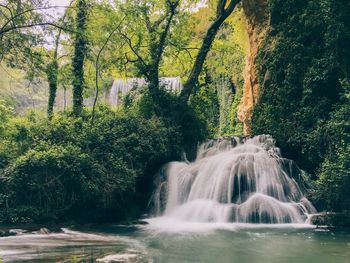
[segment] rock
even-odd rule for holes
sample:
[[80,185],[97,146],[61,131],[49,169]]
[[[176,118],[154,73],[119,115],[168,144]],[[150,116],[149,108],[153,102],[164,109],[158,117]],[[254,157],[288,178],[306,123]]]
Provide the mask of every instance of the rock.
[[52,232],[50,230],[44,227],[42,228],[37,232],[40,234],[49,234]]
[[237,116],[240,121],[243,122],[244,128],[244,134],[247,135],[251,133],[251,120],[253,112],[253,109],[259,98],[259,93],[260,89],[259,84],[259,69],[257,59],[261,47],[269,28],[269,23],[268,0],[242,0],[242,5],[247,21],[247,27],[249,42],[249,52],[247,62],[244,71],[244,82],[242,98],[237,110]]
[[149,223],[147,221],[143,220],[139,220],[138,223],[138,224],[143,225],[148,225]]
[[22,229],[6,229],[4,230],[0,230],[0,237],[4,237],[13,236],[21,235],[26,233],[29,231]]
[[8,232],[9,231],[0,230],[0,237],[6,237]]
[[126,253],[124,254],[108,255],[103,258],[95,260],[97,261],[95,262],[106,263],[135,263],[139,262],[139,258],[138,255],[134,254],[128,254]]
[[322,212],[324,213],[320,213],[312,215],[310,219],[311,224],[316,225],[317,227],[321,226],[334,227],[350,228],[350,215],[348,214],[342,213],[338,213]]
[[19,229],[11,229],[8,231],[9,235],[13,236],[20,235],[21,235],[27,232],[27,230]]
[[149,218],[149,214],[145,213],[146,214],[142,214],[140,217],[141,219],[145,219]]

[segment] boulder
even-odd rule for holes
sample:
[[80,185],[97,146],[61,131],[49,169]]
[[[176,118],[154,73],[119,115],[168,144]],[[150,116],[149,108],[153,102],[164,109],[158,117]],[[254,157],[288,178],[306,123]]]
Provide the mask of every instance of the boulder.
[[104,257],[96,260],[96,262],[101,263],[135,263],[139,262],[139,258],[138,255],[134,254],[123,253],[125,254],[121,254],[109,255]]

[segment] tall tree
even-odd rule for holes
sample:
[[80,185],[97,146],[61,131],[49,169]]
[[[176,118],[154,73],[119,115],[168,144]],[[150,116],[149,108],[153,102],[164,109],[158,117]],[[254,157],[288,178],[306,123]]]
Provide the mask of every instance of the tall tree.
[[[134,10],[133,18],[135,19],[135,11],[141,24],[138,24],[144,32],[126,32],[120,30],[120,34],[128,46],[133,56],[129,57],[126,51],[127,62],[133,62],[139,71],[148,81],[148,87],[151,95],[156,100],[160,86],[159,79],[161,63],[164,59],[164,54],[170,47],[174,46],[178,49],[182,49],[189,53],[191,48],[179,45],[174,37],[175,33],[177,27],[181,27],[182,16],[187,12],[191,12],[191,8],[187,7],[187,9],[182,6],[187,1],[175,0],[163,0],[162,2],[149,0],[142,4],[133,2],[130,9],[124,9],[126,16],[132,10]],[[199,76],[202,71],[205,60],[208,53],[221,26],[229,15],[230,15],[241,0],[217,0],[216,9],[216,14],[213,21],[207,30],[205,36],[199,49],[188,78],[181,93],[181,97],[183,101],[187,101],[198,81]]]
[[108,36],[105,40],[102,46],[99,50],[95,61],[95,96],[93,104],[92,113],[92,120],[91,118],[92,123],[94,122],[95,114],[96,107],[99,94],[99,85],[100,65],[100,60],[102,53],[103,52],[114,33],[119,29],[124,19],[124,17],[119,24],[110,32]]
[[76,27],[76,35],[74,45],[74,53],[72,67],[73,65],[73,80],[72,84],[73,88],[73,112],[75,116],[80,116],[82,111],[83,105],[84,76],[84,64],[85,58],[87,54],[87,39],[85,34],[87,22],[88,12],[88,6],[85,0],[78,0],[77,8]]
[[47,114],[49,119],[51,119],[53,115],[53,109],[55,102],[57,87],[58,82],[57,81],[58,70],[57,51],[58,45],[56,39],[56,47],[54,52],[54,56],[51,63],[48,64],[46,70],[47,79],[49,84],[49,94],[47,110]]
[[[53,108],[55,103],[57,90],[58,82],[58,69],[59,71],[58,55],[59,47],[62,34],[62,28],[58,28],[58,31],[56,37],[55,36],[54,51],[51,60],[46,67],[45,71],[49,85],[49,94],[47,110],[47,114],[49,119],[51,119],[53,115]],[[61,20],[63,24],[67,15],[67,11],[66,11],[63,16],[60,20]],[[72,3],[73,2],[71,2],[68,7],[70,7]]]
[[221,26],[229,15],[232,13],[240,1],[241,0],[219,0],[217,4],[216,13],[216,17],[212,23],[209,27],[204,38],[203,39],[202,44],[200,48],[192,68],[190,75],[188,79],[185,83],[182,91],[180,95],[181,99],[187,101],[198,81],[198,78],[201,72],[208,53]]
[[[128,57],[127,52],[125,55],[129,63],[130,62],[134,62],[141,73],[146,78],[149,83],[149,90],[153,98],[157,98],[159,87],[159,72],[160,64],[163,58],[164,51],[168,44],[168,39],[175,16],[179,13],[180,0],[166,0],[161,4],[155,2],[157,1],[152,1],[141,3],[131,3],[131,8],[137,12],[143,23],[143,29],[147,32],[147,36],[143,37],[139,34],[135,36],[134,31],[129,34],[120,30],[119,32],[135,57],[134,60]],[[143,50],[146,45],[146,52]],[[125,9],[124,12],[129,10],[131,9]],[[132,39],[136,37],[136,41]],[[147,44],[143,43],[141,42],[147,42]]]

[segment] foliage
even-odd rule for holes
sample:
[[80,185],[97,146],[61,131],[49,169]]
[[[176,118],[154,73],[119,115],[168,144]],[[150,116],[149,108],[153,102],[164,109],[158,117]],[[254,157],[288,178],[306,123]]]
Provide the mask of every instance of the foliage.
[[[247,48],[246,46],[248,41],[246,32],[242,28],[245,24],[243,10],[238,7],[234,12],[232,18],[230,18],[224,23],[215,40],[211,49],[208,54],[203,71],[199,80],[199,89],[191,96],[191,104],[196,110],[197,115],[206,120],[210,131],[210,137],[229,135],[242,135],[242,127],[237,118],[237,107],[242,97],[244,81],[243,78],[243,71],[245,64]],[[204,33],[204,29],[208,27],[208,22],[207,17],[212,15],[212,10],[208,8],[202,8],[192,16],[196,18],[195,27],[196,36],[191,42],[194,46],[200,39],[200,35]]]
[[[269,4],[271,16],[271,29],[259,54],[259,69],[261,88],[259,101],[253,112],[252,128],[254,134],[271,133],[281,147],[287,157],[297,160],[302,167],[310,172],[314,173],[319,165],[327,154],[329,146],[322,133],[322,125],[329,120],[330,114],[339,101],[344,89],[342,79],[347,79],[350,63],[350,55],[347,46],[350,39],[349,11],[350,7],[346,1],[324,0],[320,1],[308,0],[288,1],[270,0]],[[269,74],[271,78],[265,79]]]
[[83,106],[83,93],[85,84],[84,77],[84,61],[87,54],[87,49],[88,41],[85,33],[87,25],[88,9],[88,3],[84,0],[78,0],[77,4],[76,27],[76,33],[74,43],[74,55],[72,59],[72,63],[73,79],[72,83],[73,89],[73,111],[76,116],[80,116]]
[[350,194],[348,190],[350,183],[350,124],[349,120],[350,112],[350,90],[348,85],[348,89],[340,104],[334,112],[332,113],[329,121],[321,126],[323,136],[328,140],[327,145],[329,148],[328,155],[323,162],[319,171],[317,180],[314,185],[312,193],[312,197],[316,203],[320,206],[332,211],[350,213]]
[[37,46],[43,43],[42,35],[41,32],[29,29],[30,33],[23,32],[15,29],[29,24],[30,23],[34,24],[41,23],[44,17],[38,12],[26,12],[26,10],[33,10],[39,6],[42,6],[43,1],[16,1],[10,0],[0,6],[0,52],[1,60],[3,60],[11,67],[24,68],[29,71],[35,71],[35,68],[33,64],[36,55],[31,46]]
[[181,149],[177,149],[176,151],[184,151],[192,155],[196,149],[197,143],[202,141],[208,137],[208,123],[203,117],[205,116],[198,116],[195,108],[182,101],[176,94],[170,93],[163,89],[160,90],[156,104],[154,101],[147,88],[142,95],[133,99],[130,105],[126,104],[127,110],[131,111],[148,119],[159,118],[164,122],[167,127],[177,133],[180,137],[181,143],[175,141],[172,145],[177,146],[181,145]]
[[198,89],[198,91],[192,96],[191,100],[191,104],[195,111],[198,117],[203,120],[207,123],[209,136],[211,138],[215,137],[218,133],[220,114],[219,107],[220,107],[216,89],[215,85],[210,84],[206,84]]
[[271,29],[259,53],[259,69],[261,89],[259,101],[254,110],[252,122],[253,134],[271,133],[287,157],[297,160],[302,167],[312,174],[312,178],[315,179],[310,196],[319,209],[324,209],[349,214],[349,181],[350,127],[349,118],[350,114],[349,87],[350,52],[347,46],[350,40],[350,7],[348,1],[323,0],[319,1],[310,0],[306,1],[302,0],[293,1],[285,0],[268,0],[271,18]]
[[140,201],[135,188],[142,187],[141,193],[145,196],[150,189],[147,183],[151,182],[153,173],[159,165],[171,159],[178,158],[183,141],[180,132],[174,128],[166,128],[164,121],[153,117],[148,119],[136,114],[137,109],[126,111],[112,111],[105,107],[100,107],[97,112],[96,122],[93,127],[88,120],[88,112],[81,118],[73,118],[69,114],[58,114],[50,121],[34,115],[22,118],[14,117],[9,121],[1,138],[0,156],[5,156],[0,173],[1,186],[0,190],[1,222],[31,222],[65,220],[78,220],[91,221],[124,219],[138,214],[144,206],[144,196]]
[[329,211],[350,213],[350,196],[349,192],[350,178],[350,161],[349,157],[350,153],[350,144],[342,142],[338,144],[336,149],[332,153],[322,164],[319,174],[319,178],[316,182],[312,194],[312,198],[322,207],[323,207]]

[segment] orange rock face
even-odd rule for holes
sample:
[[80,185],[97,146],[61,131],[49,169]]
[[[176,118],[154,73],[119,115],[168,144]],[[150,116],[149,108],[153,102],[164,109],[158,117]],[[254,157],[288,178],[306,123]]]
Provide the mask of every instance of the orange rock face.
[[269,23],[269,17],[267,11],[267,0],[243,0],[242,3],[245,14],[247,18],[247,27],[249,38],[249,54],[244,72],[244,82],[243,95],[237,111],[238,119],[244,123],[244,134],[249,135],[251,131],[251,126],[250,126],[254,104],[258,101],[259,91],[258,74],[257,69],[256,60],[260,46],[266,34]]

